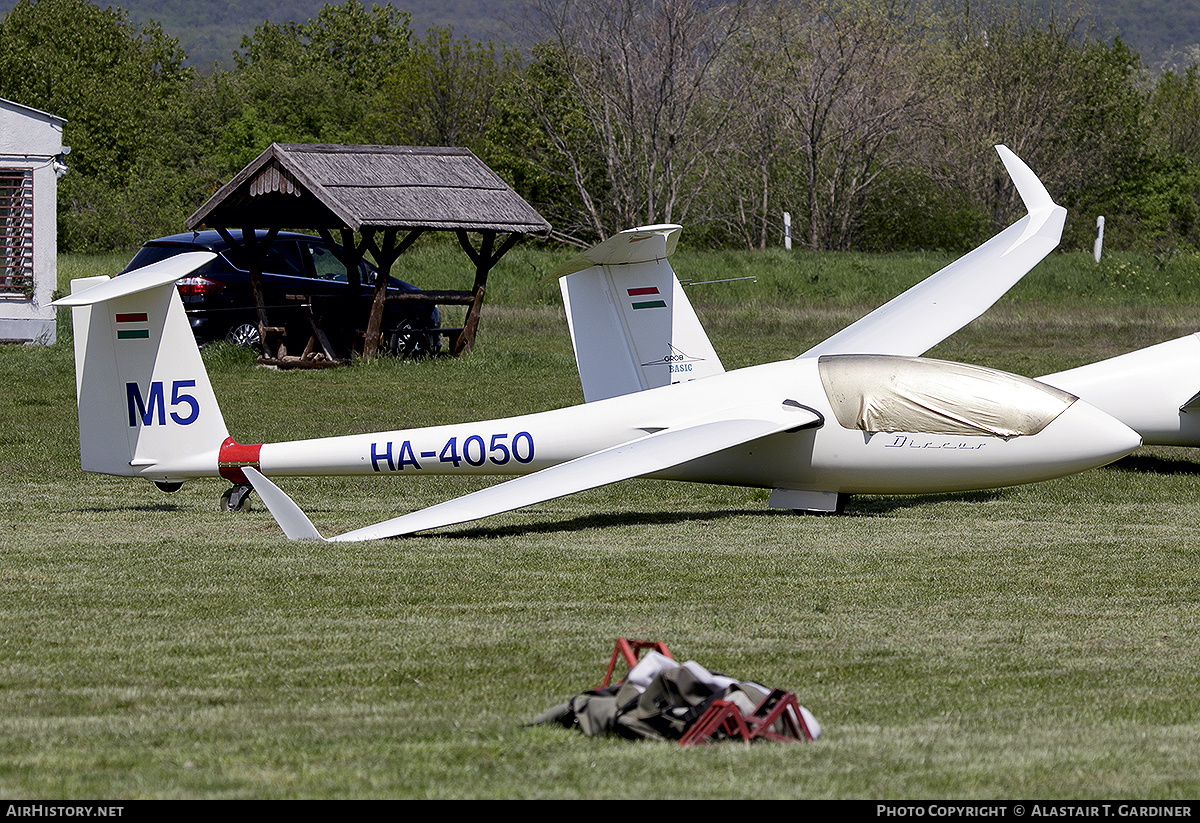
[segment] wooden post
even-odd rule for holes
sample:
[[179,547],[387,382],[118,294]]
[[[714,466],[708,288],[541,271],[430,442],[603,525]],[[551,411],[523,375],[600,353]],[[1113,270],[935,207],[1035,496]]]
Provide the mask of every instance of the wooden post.
[[377,276],[372,304],[363,346],[363,358],[373,358],[377,356],[388,282],[391,268],[396,259],[410,247],[422,233],[423,229],[413,229],[397,244],[397,228],[385,228],[383,243],[376,245],[373,231],[371,236],[365,236],[364,246],[372,252],[377,265]]
[[242,243],[237,243],[226,228],[218,228],[217,231],[230,249],[240,246],[245,250],[251,286],[255,301],[260,338],[260,347],[264,355],[270,357],[282,356],[283,352],[271,352],[267,350],[269,324],[267,318],[262,273],[262,261],[265,254],[264,250],[275,238],[279,230],[278,226],[268,229],[260,245],[254,228],[245,226],[242,230]]
[[319,227],[317,231],[329,248],[346,268],[347,276],[347,282],[350,293],[355,293],[360,284],[360,265],[365,252],[365,246],[355,244],[354,233],[351,229],[343,227],[340,231],[341,242],[335,241],[330,230],[325,227]]
[[453,354],[458,355],[472,351],[486,289],[486,281],[491,268],[516,243],[520,236],[514,233],[509,235],[501,245],[499,251],[494,249],[497,231],[487,230],[482,233],[481,248],[477,251],[472,247],[467,231],[458,228],[455,233],[460,245],[474,263],[476,268],[471,302],[468,308],[463,328],[454,345]]

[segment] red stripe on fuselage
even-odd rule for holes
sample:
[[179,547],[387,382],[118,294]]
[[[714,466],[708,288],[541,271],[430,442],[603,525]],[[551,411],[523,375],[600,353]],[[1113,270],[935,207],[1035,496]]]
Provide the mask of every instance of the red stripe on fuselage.
[[244,445],[236,443],[231,436],[223,442],[219,452],[218,465],[220,475],[230,481],[239,484],[248,484],[248,480],[242,472],[241,467],[248,466],[258,469],[261,444],[249,445]]

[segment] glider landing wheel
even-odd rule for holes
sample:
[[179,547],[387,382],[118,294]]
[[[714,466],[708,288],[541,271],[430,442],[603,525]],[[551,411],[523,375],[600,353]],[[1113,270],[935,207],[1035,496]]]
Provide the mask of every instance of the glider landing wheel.
[[220,503],[222,511],[235,511],[242,512],[249,511],[251,507],[250,502],[250,494],[252,490],[252,486],[239,484],[231,487],[224,492],[221,497]]
[[165,493],[173,493],[179,490],[182,486],[182,482],[154,481],[154,484],[157,488]]

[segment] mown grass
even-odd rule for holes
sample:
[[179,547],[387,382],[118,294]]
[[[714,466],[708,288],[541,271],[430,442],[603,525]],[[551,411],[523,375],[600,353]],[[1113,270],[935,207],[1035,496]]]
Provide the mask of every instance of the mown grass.
[[[949,495],[852,498],[843,517],[796,517],[767,509],[761,490],[635,480],[404,540],[349,545],[288,542],[261,505],[240,516],[217,510],[221,482],[196,482],[169,496],[147,484],[79,472],[70,332],[61,321],[57,346],[0,348],[0,465],[9,481],[0,516],[0,790],[9,798],[1195,798],[1200,792],[1200,563],[1200,465],[1191,449],[1145,449],[1107,469],[1028,487]],[[204,351],[230,430],[245,443],[495,416],[580,402],[581,395],[555,284],[544,279],[563,256],[519,248],[511,269],[495,273],[477,349],[470,357],[406,362],[383,360],[327,371],[268,371],[234,348]],[[617,636],[652,638],[714,669],[793,690],[825,726],[819,742],[698,748],[597,739],[528,724],[540,711],[599,682]],[[1155,275],[1182,261],[1135,260],[1154,299],[1135,295],[1088,258],[1059,255],[1045,262],[995,308],[932,353],[1038,375],[1195,330],[1200,288],[1174,283],[1173,298]],[[675,266],[684,279],[748,271],[758,279],[691,289],[727,367],[792,356],[945,262],[935,256],[830,258],[682,253]],[[468,478],[382,479],[296,478],[284,486],[327,534],[375,522],[492,482]],[[405,278],[429,287],[463,287],[462,261],[433,252]],[[65,278],[101,271],[113,261],[67,257],[60,266]],[[816,265],[817,280],[787,280]]]

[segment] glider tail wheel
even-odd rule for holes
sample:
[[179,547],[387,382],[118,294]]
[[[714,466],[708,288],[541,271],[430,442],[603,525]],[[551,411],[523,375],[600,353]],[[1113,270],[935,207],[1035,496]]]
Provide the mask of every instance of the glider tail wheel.
[[249,511],[251,507],[250,494],[253,490],[250,485],[239,484],[230,487],[221,496],[220,503],[222,511],[233,511],[242,512]]

